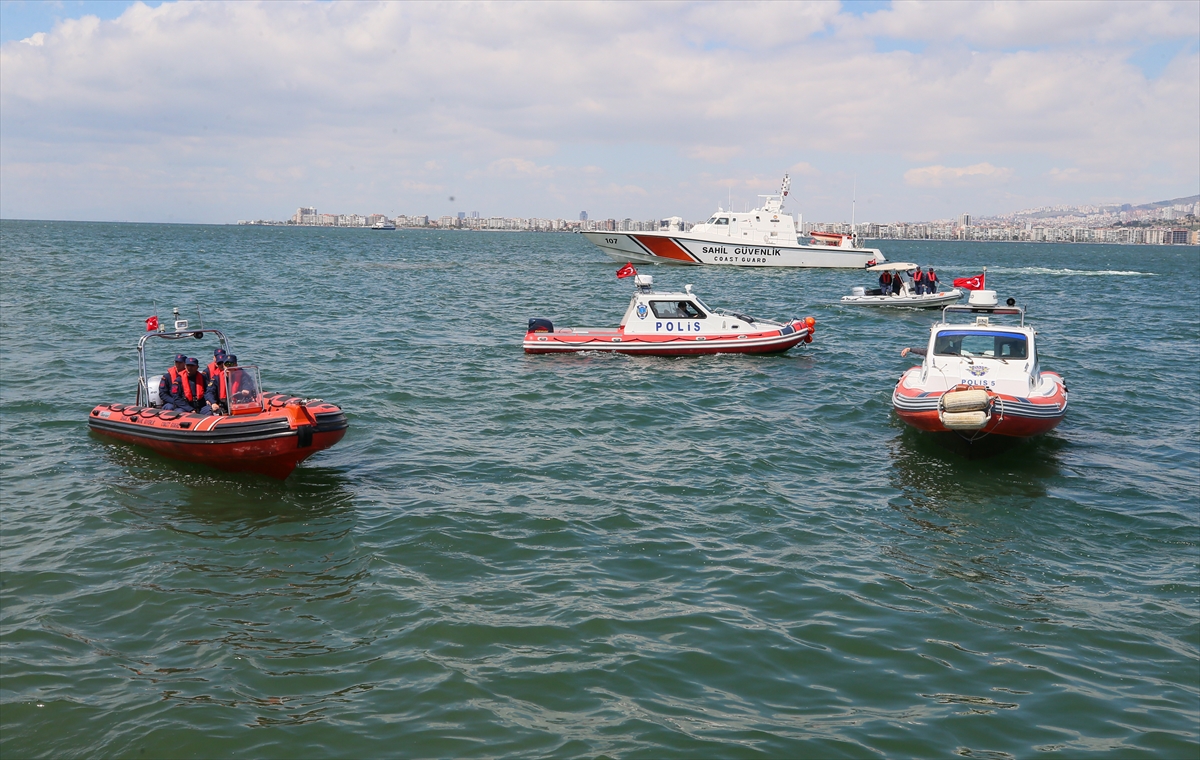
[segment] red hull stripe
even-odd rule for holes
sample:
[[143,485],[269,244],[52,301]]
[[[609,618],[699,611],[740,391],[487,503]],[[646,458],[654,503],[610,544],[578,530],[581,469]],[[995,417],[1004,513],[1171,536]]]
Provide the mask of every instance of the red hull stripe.
[[655,256],[668,259],[683,261],[693,264],[699,260],[671,238],[654,236],[643,236],[631,235],[631,237],[650,253]]

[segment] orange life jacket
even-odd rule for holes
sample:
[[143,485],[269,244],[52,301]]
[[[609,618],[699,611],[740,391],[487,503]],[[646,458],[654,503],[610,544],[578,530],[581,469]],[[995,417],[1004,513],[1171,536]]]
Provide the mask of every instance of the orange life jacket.
[[936,274],[931,269],[926,275],[926,280],[930,282],[937,282],[938,278]]
[[202,398],[204,394],[203,381],[203,376],[197,373],[197,378],[194,389],[192,384],[189,380],[189,375],[185,372],[180,378],[183,393],[185,398],[190,402]]
[[223,402],[226,398],[226,392],[225,373],[223,365],[214,364],[209,367],[216,367],[210,374],[210,382],[218,382],[218,399]]
[[914,282],[922,282],[925,278],[923,272],[918,268],[914,273],[912,277]]
[[220,364],[214,360],[207,367],[207,373],[210,378],[214,376],[214,373],[218,373],[223,371],[223,364]]
[[[234,373],[231,380],[227,385],[232,386],[228,390],[234,394],[242,390],[244,385],[248,387],[251,383],[247,382],[243,382],[246,377],[246,373],[239,371]],[[222,381],[219,388],[219,397],[221,401],[225,401],[227,392],[226,383]],[[221,375],[224,376],[224,370]]]

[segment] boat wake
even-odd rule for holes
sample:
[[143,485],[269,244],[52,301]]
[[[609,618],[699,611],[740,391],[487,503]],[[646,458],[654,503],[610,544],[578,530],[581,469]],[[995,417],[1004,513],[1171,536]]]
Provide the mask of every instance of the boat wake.
[[1068,275],[1073,276],[1158,276],[1154,273],[1120,270],[1078,270],[1066,268],[1024,267],[1016,268],[989,268],[989,274],[997,273],[1012,274]]

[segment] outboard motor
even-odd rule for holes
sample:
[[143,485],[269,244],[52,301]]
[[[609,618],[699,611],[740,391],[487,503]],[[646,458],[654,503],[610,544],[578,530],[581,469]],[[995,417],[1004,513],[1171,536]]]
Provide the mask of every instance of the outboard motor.
[[539,332],[552,333],[554,332],[552,321],[544,318],[530,318],[528,324],[528,332],[531,333]]

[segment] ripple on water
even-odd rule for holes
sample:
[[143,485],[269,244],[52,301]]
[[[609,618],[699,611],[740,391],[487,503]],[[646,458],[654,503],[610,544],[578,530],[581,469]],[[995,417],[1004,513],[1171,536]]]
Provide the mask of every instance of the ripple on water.
[[[989,284],[1025,303],[1043,341],[1045,368],[1063,372],[1073,393],[1067,421],[1053,433],[989,458],[963,458],[906,429],[890,416],[890,390],[906,363],[897,349],[923,341],[936,314],[852,312],[834,302],[864,277],[858,272],[654,268],[663,287],[690,283],[710,303],[768,317],[816,316],[816,341],[782,356],[659,359],[596,355],[526,357],[518,344],[529,315],[577,325],[613,323],[627,306],[628,286],[580,237],[6,222],[0,323],[9,355],[0,389],[3,724],[0,749],[6,756],[305,754],[443,756],[1028,756],[1034,752],[1121,757],[1195,756],[1198,706],[1197,427],[1195,414],[1146,388],[1172,387],[1171,400],[1199,391],[1190,355],[1200,329],[1159,282],[1196,273],[1195,249],[887,242],[888,257],[935,265],[946,279],[989,271]],[[286,482],[216,472],[88,435],[83,419],[93,402],[131,396],[137,326],[150,312],[199,305],[263,371],[265,386],[329,399],[344,406],[352,425],[341,444],[306,461]],[[222,267],[229,279],[97,292],[89,283],[149,252]],[[44,319],[46,302],[69,308],[71,319]]]

